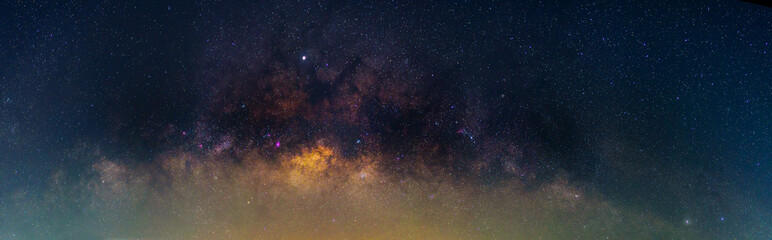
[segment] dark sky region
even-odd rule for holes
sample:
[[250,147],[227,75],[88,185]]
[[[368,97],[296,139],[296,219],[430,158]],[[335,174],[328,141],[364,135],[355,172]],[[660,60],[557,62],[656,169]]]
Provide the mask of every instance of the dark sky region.
[[0,5],[0,239],[772,239],[772,45],[772,8],[744,2],[724,1],[317,1],[50,1],[3,1]]

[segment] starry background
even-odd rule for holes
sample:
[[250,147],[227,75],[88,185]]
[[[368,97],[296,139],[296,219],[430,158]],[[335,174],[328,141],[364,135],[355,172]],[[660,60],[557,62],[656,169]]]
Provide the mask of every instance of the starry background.
[[685,239],[772,239],[772,118],[772,45],[772,8],[733,1],[668,2],[656,1],[616,2],[400,1],[242,2],[230,1],[129,3],[88,1],[4,1],[0,7],[0,239],[98,239],[121,238],[185,239]]

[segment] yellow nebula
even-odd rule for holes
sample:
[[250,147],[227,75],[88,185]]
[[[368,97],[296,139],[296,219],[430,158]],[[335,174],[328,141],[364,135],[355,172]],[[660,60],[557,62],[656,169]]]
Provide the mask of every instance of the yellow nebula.
[[323,146],[318,146],[310,150],[305,151],[300,155],[295,157],[290,160],[290,165],[291,163],[293,169],[302,173],[307,174],[317,174],[325,171],[334,163],[333,152],[330,148]]
[[288,179],[289,183],[297,187],[306,188],[311,183],[315,181],[321,180],[320,178],[329,174],[327,172],[336,162],[332,149],[325,146],[317,146],[311,149],[304,149],[301,154],[293,157],[287,162],[285,162],[285,168],[288,172]]

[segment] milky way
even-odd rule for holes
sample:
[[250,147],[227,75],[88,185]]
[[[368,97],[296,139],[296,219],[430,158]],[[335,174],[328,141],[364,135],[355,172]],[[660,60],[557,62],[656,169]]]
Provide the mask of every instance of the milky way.
[[772,123],[771,46],[772,9],[742,2],[661,3],[531,2],[468,1],[464,2],[401,1],[351,2],[201,2],[187,3],[131,3],[17,2],[0,4],[0,202],[0,239],[733,239],[771,239],[772,195]]

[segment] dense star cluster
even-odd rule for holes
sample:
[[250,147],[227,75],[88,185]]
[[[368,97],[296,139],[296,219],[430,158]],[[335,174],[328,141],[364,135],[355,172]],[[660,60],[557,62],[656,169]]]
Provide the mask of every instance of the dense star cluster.
[[298,1],[85,2],[69,1],[35,2],[0,2],[0,239],[765,239],[772,238],[772,98],[772,8],[734,1],[681,2],[405,1]]

